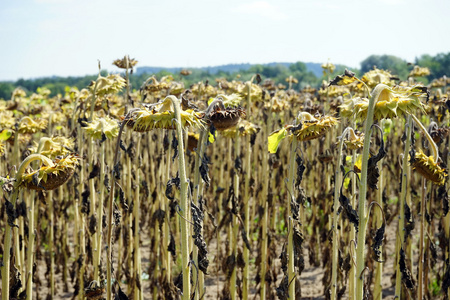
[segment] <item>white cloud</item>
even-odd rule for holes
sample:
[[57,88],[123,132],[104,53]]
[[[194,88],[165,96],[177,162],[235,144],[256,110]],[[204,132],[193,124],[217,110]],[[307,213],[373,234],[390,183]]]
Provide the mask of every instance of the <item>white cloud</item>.
[[266,1],[253,1],[255,2],[241,4],[235,8],[235,11],[240,13],[268,18],[274,20],[284,20],[288,19],[288,15],[281,11],[280,8]]

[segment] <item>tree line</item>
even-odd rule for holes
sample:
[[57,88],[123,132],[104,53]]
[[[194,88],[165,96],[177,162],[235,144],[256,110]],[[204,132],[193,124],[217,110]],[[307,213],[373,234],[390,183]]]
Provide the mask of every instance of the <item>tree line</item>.
[[[308,85],[317,88],[330,76],[342,73],[346,66],[338,65],[333,74],[319,76],[310,70],[304,62],[297,62],[290,64],[280,64],[252,65],[247,69],[233,72],[221,71],[212,72],[207,68],[203,69],[199,68],[191,70],[191,74],[187,76],[183,76],[178,73],[171,73],[165,70],[162,70],[154,74],[143,73],[130,75],[130,82],[133,89],[138,89],[145,80],[150,76],[154,75],[158,79],[166,75],[172,75],[175,80],[182,81],[187,88],[195,83],[208,80],[210,84],[215,84],[216,78],[224,78],[229,81],[234,80],[248,80],[256,73],[260,74],[263,79],[269,79],[273,80],[275,84],[282,84],[287,85],[286,78],[292,76],[298,80],[298,83],[293,84],[291,88],[300,89]],[[410,62],[398,57],[390,55],[371,55],[361,62],[360,69],[348,68],[358,74],[362,74],[370,70],[375,66],[380,69],[389,70],[403,80],[407,79],[409,73],[415,65],[422,67],[428,67],[431,73],[421,80],[426,83],[434,79],[439,78],[445,75],[450,75],[450,52],[448,53],[440,53],[434,56],[428,55],[423,55]],[[46,87],[52,92],[51,96],[64,93],[66,86],[75,87],[81,89],[86,87],[97,78],[97,74],[80,77],[56,77],[58,76],[34,79],[20,79],[14,82],[5,81],[0,83],[0,99],[10,99],[12,91],[19,86],[29,93],[35,92],[38,87]],[[108,73],[105,71],[100,72],[104,76]]]

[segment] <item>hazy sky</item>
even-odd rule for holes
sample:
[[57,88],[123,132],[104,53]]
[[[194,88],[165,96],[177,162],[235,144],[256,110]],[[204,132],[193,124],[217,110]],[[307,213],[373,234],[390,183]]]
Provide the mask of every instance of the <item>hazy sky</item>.
[[138,66],[192,67],[211,66],[232,63],[305,62],[333,62],[359,68],[359,63],[371,54],[392,54],[411,61],[423,54],[434,54],[450,51],[450,39],[448,35],[450,28],[450,0],[318,0],[314,1],[262,0],[191,0],[187,1],[165,0],[32,0],[26,1],[0,0],[0,80],[11,80],[55,75],[64,76],[76,76],[97,73],[97,60],[101,61],[102,68],[113,71],[112,61],[127,54],[139,61]]

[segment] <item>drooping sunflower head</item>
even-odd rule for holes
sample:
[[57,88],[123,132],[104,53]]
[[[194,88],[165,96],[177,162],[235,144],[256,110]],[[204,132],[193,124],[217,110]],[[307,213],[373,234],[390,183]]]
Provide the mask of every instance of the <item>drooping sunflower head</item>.
[[53,165],[49,166],[44,164],[37,170],[27,170],[22,176],[22,183],[26,188],[36,190],[52,190],[57,188],[63,184],[74,174],[75,168],[79,163],[80,157],[76,154],[69,154],[62,158],[57,158],[53,160]]
[[13,128],[14,125],[16,121],[13,111],[5,110],[1,111],[0,112],[0,128]]
[[252,123],[245,120],[241,120],[237,125],[228,129],[220,131],[221,135],[226,136],[224,137],[232,138],[236,137],[237,130],[238,131],[240,136],[245,136],[255,134],[259,132],[261,128],[257,125]]
[[206,111],[204,117],[205,122],[209,124],[213,124],[215,128],[219,131],[225,130],[236,126],[241,118],[246,116],[245,110],[240,107],[225,106],[224,102],[223,97],[218,97],[213,101],[211,102]]
[[[176,129],[174,108],[170,98],[166,98],[156,104],[146,105],[142,108],[138,108],[132,109],[123,121],[129,127],[138,132],[145,132],[155,128],[172,129]],[[184,127],[189,126],[202,127],[203,125],[200,114],[191,109],[186,110],[181,110],[181,126]]]
[[102,139],[106,138],[110,139],[114,138],[118,136],[119,128],[118,122],[114,120],[107,116],[101,118],[96,117],[90,122],[85,123],[87,126],[83,128],[89,136],[95,139]]
[[330,62],[329,62],[322,64],[321,67],[323,70],[324,77],[325,75],[326,77],[327,73],[331,74],[335,71],[336,67],[335,65]]
[[351,150],[355,150],[363,148],[364,140],[364,134],[363,132],[355,131],[351,128],[349,128],[349,133],[348,135],[344,137],[344,143],[347,147],[347,149]]
[[123,78],[118,74],[111,74],[106,77],[100,76],[98,77],[96,81],[91,83],[90,86],[92,92],[95,89],[96,96],[104,96],[108,94],[114,94],[119,92],[125,87],[126,83],[124,78]]
[[133,58],[134,59],[130,59],[128,56],[124,56],[122,59],[118,59],[114,60],[112,64],[122,69],[131,69],[139,62]]
[[[424,112],[424,107],[421,100],[428,97],[428,92],[425,87],[417,86],[409,87],[395,86],[384,89],[379,96],[374,108],[374,120],[388,119],[413,113],[418,109]],[[345,101],[340,107],[341,116],[346,117],[353,117],[357,120],[362,120],[366,119],[369,105],[369,99],[360,97],[356,97]]]
[[338,124],[338,120],[331,116],[318,116],[317,118],[313,116],[307,112],[302,112],[298,115],[297,119],[301,122],[299,126],[292,126],[291,131],[296,138],[300,141],[306,141],[315,139],[320,137],[324,135],[327,131],[333,127]]
[[37,153],[53,159],[60,156],[65,156],[73,152],[74,142],[74,138],[68,138],[61,136],[53,137],[50,138],[46,137],[42,137],[38,143],[34,143],[36,144],[28,149],[33,153]]
[[414,66],[413,70],[409,73],[409,77],[421,77],[430,75],[430,71],[429,68],[425,67],[421,67],[416,65],[417,66]]
[[312,140],[318,138],[322,136],[333,127],[338,124],[338,120],[331,116],[321,116],[315,117],[307,112],[300,112],[297,118],[297,123],[300,125],[288,125],[281,129],[274,132],[269,135],[268,140],[268,151],[271,153],[276,153],[279,145],[282,140],[290,134],[291,139],[295,138],[300,141],[305,141]]
[[394,80],[398,78],[387,71],[376,68],[372,70],[367,72],[362,76],[361,81],[365,83],[368,87],[373,88],[377,85],[381,83],[389,86],[393,86],[395,84]]
[[34,119],[34,120],[27,116],[21,119],[20,124],[18,129],[19,133],[32,134],[36,133],[37,132],[42,131],[47,128],[48,122],[48,120],[44,119]]
[[445,181],[445,177],[447,176],[445,169],[441,168],[438,163],[435,162],[433,156],[428,156],[421,151],[415,152],[414,160],[410,158],[410,163],[414,170],[415,170],[427,179],[433,182],[438,185],[443,185]]

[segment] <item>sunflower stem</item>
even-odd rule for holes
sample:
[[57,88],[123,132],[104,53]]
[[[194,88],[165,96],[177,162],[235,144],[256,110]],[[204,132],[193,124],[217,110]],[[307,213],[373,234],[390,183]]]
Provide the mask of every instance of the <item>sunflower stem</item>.
[[[11,254],[10,250],[12,245],[12,232],[17,233],[17,231],[13,231],[11,224],[7,224],[5,229],[4,242],[3,266],[1,266],[2,284],[2,300],[8,300],[10,291],[9,287],[10,275],[10,265],[11,263],[10,258]],[[32,161],[39,160],[45,164],[51,166],[53,165],[52,161],[48,158],[42,155],[38,154],[31,154],[21,163],[15,176],[15,181],[13,191],[11,196],[10,201],[14,208],[17,200],[20,189],[20,185],[22,180],[22,176],[25,170],[30,164]]]
[[359,198],[358,205],[359,225],[357,239],[357,253],[356,262],[357,266],[356,271],[356,300],[362,300],[364,292],[363,290],[364,284],[363,276],[365,267],[365,250],[366,228],[367,219],[366,212],[367,184],[367,177],[370,141],[374,116],[375,105],[382,92],[389,87],[383,84],[378,84],[374,89],[371,96],[370,96],[366,121],[365,128],[365,136],[363,149],[361,173],[361,178],[359,186]]
[[400,254],[400,249],[403,247],[405,234],[404,235],[405,227],[405,205],[408,186],[409,180],[409,175],[408,154],[411,143],[412,123],[412,115],[409,115],[407,119],[406,132],[405,148],[403,158],[402,166],[401,189],[401,193],[399,201],[400,210],[399,215],[399,219],[397,235],[396,256],[396,274],[395,295],[399,300],[401,296],[401,273],[399,265]]
[[288,254],[287,252],[288,260],[288,272],[289,294],[289,299],[295,299],[295,278],[294,259],[293,236],[294,231],[292,218],[291,205],[292,197],[294,197],[294,186],[295,164],[295,160],[297,151],[298,140],[294,135],[291,144],[290,158],[289,163],[289,169],[288,182],[289,196],[287,205],[288,211],[288,221],[287,219],[288,227],[288,243],[287,241],[288,249]]
[[172,101],[174,109],[176,128],[178,143],[178,157],[180,181],[180,193],[181,223],[181,251],[182,257],[181,261],[182,265],[183,289],[182,300],[190,300],[190,292],[191,288],[190,283],[190,270],[189,247],[190,230],[188,226],[190,221],[190,217],[187,190],[188,184],[186,175],[184,151],[184,142],[182,129],[180,100],[171,94],[168,98]]

